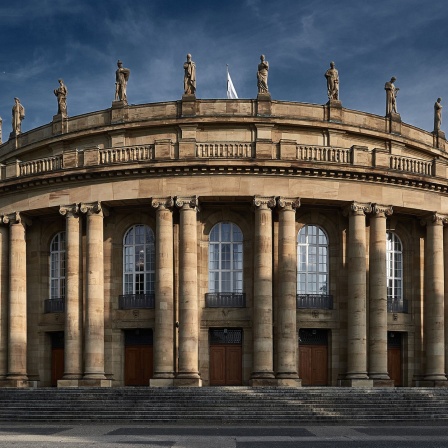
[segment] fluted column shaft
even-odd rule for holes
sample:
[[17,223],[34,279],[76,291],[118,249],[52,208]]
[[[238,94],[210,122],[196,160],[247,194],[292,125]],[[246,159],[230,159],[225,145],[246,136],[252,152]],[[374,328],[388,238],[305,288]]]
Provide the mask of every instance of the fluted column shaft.
[[66,217],[66,281],[65,314],[64,351],[64,379],[78,379],[82,378],[82,320],[81,295],[82,288],[80,284],[80,247],[81,243],[80,234],[80,221],[78,213],[78,206],[75,204],[67,206],[60,206],[60,214]]
[[27,380],[27,320],[26,257],[25,222],[18,212],[9,217],[10,231],[9,270],[9,314],[8,337],[8,370],[7,379],[16,380]]
[[0,215],[0,380],[5,379],[8,369],[7,355],[8,351],[8,347],[7,343],[8,339],[8,288],[9,280],[8,275],[9,269],[9,251],[8,247],[9,243],[8,228],[2,224],[2,218]]
[[254,243],[254,282],[253,305],[253,370],[252,379],[263,378],[269,379],[274,378],[273,367],[273,337],[272,306],[273,302],[272,289],[272,278],[273,274],[272,261],[273,250],[272,241],[272,213],[271,208],[275,206],[275,197],[254,197],[255,218]]
[[170,209],[174,204],[172,198],[153,198],[152,205],[156,210],[156,257],[155,262],[156,266],[155,279],[155,321],[154,344],[154,378],[169,378],[170,379],[174,377],[174,362],[173,355],[174,351],[173,314],[174,281],[173,262],[173,225],[172,212]]
[[86,272],[86,303],[84,337],[85,339],[84,362],[84,379],[105,379],[104,370],[104,293],[103,280],[104,272],[103,249],[103,211],[100,202],[89,204],[81,204],[81,211],[87,214],[87,226],[86,230],[87,240],[87,252],[86,257],[87,261]]
[[197,212],[198,206],[196,197],[182,198],[176,198],[176,204],[180,209],[180,236],[179,259],[179,370],[177,377],[183,379],[199,379],[198,349],[199,345],[198,298],[197,259]]
[[369,289],[370,293],[369,302],[369,379],[389,379],[387,367],[387,276],[386,265],[387,261],[386,256],[386,215],[392,215],[392,208],[375,205],[372,209],[372,213],[370,219],[370,235],[369,268],[370,273],[369,280]]
[[446,380],[445,374],[444,319],[444,280],[443,247],[443,221],[440,215],[434,214],[431,219],[427,220],[427,226],[425,250],[425,286],[424,317],[426,365],[424,380],[436,381],[442,381]]
[[297,239],[295,221],[295,212],[300,203],[296,198],[279,198],[278,202],[279,210],[279,260],[278,265],[280,293],[278,297],[278,307],[276,316],[277,360],[277,368],[276,377],[281,379],[286,378],[298,378],[297,367],[297,348],[298,340],[296,320],[297,274]]
[[365,212],[371,210],[368,206],[355,203],[350,206],[348,211],[349,215],[348,267],[348,293],[347,316],[348,321],[347,334],[347,379],[367,379],[366,323],[366,265]]

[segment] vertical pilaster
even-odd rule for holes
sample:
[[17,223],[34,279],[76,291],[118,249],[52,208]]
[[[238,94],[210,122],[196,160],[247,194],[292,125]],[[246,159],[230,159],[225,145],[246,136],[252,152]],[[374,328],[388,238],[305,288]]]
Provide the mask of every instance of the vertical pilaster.
[[154,342],[154,376],[150,381],[150,386],[157,387],[173,385],[174,371],[174,330],[173,326],[174,320],[173,309],[174,287],[173,250],[173,227],[172,208],[174,204],[173,198],[168,197],[164,198],[152,198],[152,205],[156,210],[156,255],[155,263],[156,267],[155,278],[155,319]]
[[104,276],[103,246],[103,222],[105,211],[99,201],[92,203],[81,203],[80,208],[81,212],[87,214],[86,221],[87,250],[86,259],[86,303],[84,333],[84,373],[82,385],[103,386],[111,386],[110,381],[106,380],[104,369]]
[[366,223],[365,213],[371,211],[371,205],[353,202],[345,211],[349,218],[348,261],[348,292],[347,315],[347,370],[346,379],[341,382],[345,386],[373,386],[373,381],[368,379],[367,372],[366,316]]
[[9,259],[9,243],[8,228],[3,225],[3,217],[0,216],[0,380],[5,380],[8,369],[8,347],[7,343],[8,339],[8,309]]
[[199,341],[198,291],[197,264],[197,221],[198,201],[196,196],[190,197],[176,197],[176,205],[180,210],[179,263],[179,371],[173,385],[180,386],[202,386],[202,381],[198,371],[199,361],[198,357]]
[[443,244],[443,217],[435,212],[433,215],[426,220],[425,263],[425,286],[424,309],[424,343],[426,358],[426,365],[424,379],[425,382],[431,382],[431,385],[446,381],[445,370],[445,346],[444,323],[444,267]]
[[297,239],[295,221],[296,210],[300,205],[300,200],[296,198],[282,198],[278,198],[279,218],[279,279],[280,293],[278,297],[278,307],[276,315],[277,355],[277,369],[276,376],[279,386],[300,386],[301,382],[298,377],[297,366],[297,350],[298,340],[296,320],[297,274]]
[[58,387],[74,386],[78,385],[78,380],[82,378],[82,304],[81,295],[82,287],[80,283],[80,255],[81,239],[79,211],[77,203],[72,205],[60,206],[59,213],[66,219],[66,281],[65,314],[64,349],[64,374],[63,379],[58,381]]
[[386,216],[392,215],[392,207],[387,207],[376,204],[372,207],[370,219],[369,281],[369,378],[374,380],[374,386],[393,386],[393,382],[390,381],[387,368],[387,278],[386,265],[387,261],[386,256]]
[[251,386],[276,385],[273,369],[273,319],[272,310],[273,306],[272,285],[273,270],[272,263],[273,250],[272,241],[272,209],[275,205],[275,198],[255,196],[253,203],[255,212],[254,249],[254,272],[253,307],[253,370],[250,382]]

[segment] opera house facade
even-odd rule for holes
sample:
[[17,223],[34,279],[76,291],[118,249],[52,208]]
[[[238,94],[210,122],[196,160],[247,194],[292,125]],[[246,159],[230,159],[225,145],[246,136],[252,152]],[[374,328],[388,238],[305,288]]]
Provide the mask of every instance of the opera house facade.
[[68,118],[62,110],[49,124],[23,133],[16,131],[0,147],[0,386],[16,387],[41,386],[212,386],[216,385],[291,386],[444,386],[448,345],[446,326],[444,282],[448,275],[448,191],[446,142],[442,131],[427,132],[404,123],[392,109],[385,117],[346,109],[334,98],[324,105],[275,101],[262,90],[256,99],[201,100],[188,91],[179,101],[129,106],[120,95],[109,109]]

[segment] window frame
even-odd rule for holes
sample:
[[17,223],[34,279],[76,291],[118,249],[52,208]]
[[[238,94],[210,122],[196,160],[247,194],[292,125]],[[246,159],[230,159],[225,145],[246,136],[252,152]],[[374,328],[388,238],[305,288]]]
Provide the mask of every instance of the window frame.
[[[49,250],[49,297],[51,300],[58,299],[65,299],[66,291],[66,231],[61,231],[56,233],[51,240]],[[58,247],[54,248],[55,244]]]
[[[386,235],[386,271],[387,293],[387,300],[394,302],[394,301],[403,302],[404,273],[403,254],[403,244],[398,234],[390,230],[387,230]],[[397,285],[398,281],[400,284],[399,288],[401,293],[397,294],[396,295]],[[397,263],[399,266],[400,275],[396,277]],[[394,247],[398,242],[400,249],[398,250]],[[393,236],[392,240],[389,239],[389,235]],[[396,261],[398,257],[400,261]],[[390,281],[393,284],[390,286]],[[390,293],[391,289],[393,293]]]

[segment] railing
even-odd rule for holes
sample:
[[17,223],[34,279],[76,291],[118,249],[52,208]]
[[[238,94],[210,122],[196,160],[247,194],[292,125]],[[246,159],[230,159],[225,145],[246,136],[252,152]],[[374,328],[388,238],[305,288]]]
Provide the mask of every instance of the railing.
[[296,298],[297,304],[297,309],[333,309],[333,295],[309,294],[297,294]]
[[212,308],[221,307],[233,307],[244,308],[246,305],[246,298],[245,293],[224,293],[205,293],[205,299],[206,307]]
[[387,298],[387,311],[390,313],[408,313],[408,300],[404,299],[401,299]]
[[123,310],[136,309],[151,309],[155,308],[155,294],[128,294],[124,295],[119,295],[119,309]]
[[20,176],[23,176],[32,174],[36,174],[53,171],[57,170],[62,169],[62,155],[57,156],[25,162],[21,162],[19,165],[20,169]]
[[52,299],[46,299],[44,302],[44,313],[61,313],[65,312],[65,298],[54,298]]
[[154,145],[140,145],[138,146],[125,147],[113,148],[109,148],[100,150],[100,164],[106,164],[122,162],[135,162],[145,160],[149,160],[153,159]]
[[253,143],[226,143],[196,143],[196,153],[197,157],[204,158],[253,158],[253,151],[254,147]]
[[297,148],[298,154],[297,156],[299,160],[309,161],[326,162],[342,163],[347,164],[351,163],[351,149],[343,148],[339,148],[320,146],[306,146],[299,145]]
[[433,162],[425,160],[399,156],[391,155],[390,158],[390,168],[401,171],[405,171],[417,174],[426,175],[432,175],[433,171]]

